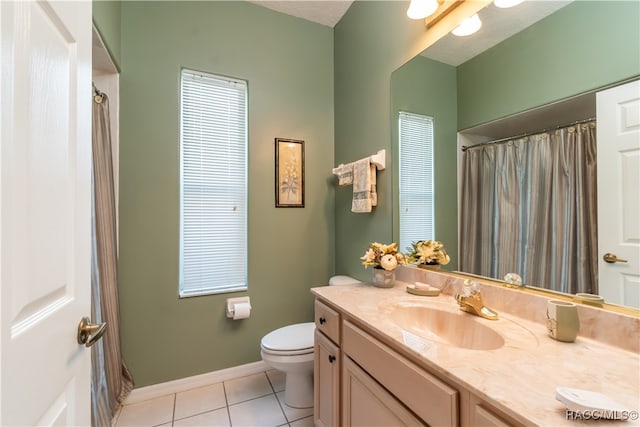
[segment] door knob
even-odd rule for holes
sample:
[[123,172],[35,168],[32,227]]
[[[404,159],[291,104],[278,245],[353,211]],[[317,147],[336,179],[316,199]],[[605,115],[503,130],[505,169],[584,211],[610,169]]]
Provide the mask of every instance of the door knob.
[[89,317],[83,317],[80,322],[78,326],[77,340],[78,344],[85,344],[86,347],[90,347],[101,338],[106,330],[107,326],[107,322],[101,323],[92,324]]
[[627,260],[618,258],[617,256],[611,253],[607,253],[603,256],[603,260],[608,263],[614,263],[619,262],[624,263],[628,262]]

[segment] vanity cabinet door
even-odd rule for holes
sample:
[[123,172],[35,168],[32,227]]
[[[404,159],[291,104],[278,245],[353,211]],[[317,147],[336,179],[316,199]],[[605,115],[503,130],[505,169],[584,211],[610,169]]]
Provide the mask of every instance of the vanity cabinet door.
[[519,427],[523,425],[482,400],[471,393],[470,400],[470,409],[469,414],[471,427]]
[[316,427],[336,427],[340,425],[340,399],[340,349],[319,331],[315,330],[314,384],[314,422]]
[[343,353],[354,361],[372,377],[421,419],[428,424],[435,426],[456,426],[460,425],[459,414],[458,394],[457,390],[402,356],[386,345],[346,319],[343,323],[341,349]]
[[392,395],[372,378],[347,356],[343,354],[343,382],[342,399],[343,425],[368,427],[377,426],[422,426],[426,425],[405,407]]

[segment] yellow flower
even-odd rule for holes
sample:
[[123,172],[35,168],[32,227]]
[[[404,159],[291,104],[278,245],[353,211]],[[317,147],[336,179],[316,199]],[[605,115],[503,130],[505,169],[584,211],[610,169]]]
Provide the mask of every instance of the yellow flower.
[[370,263],[375,261],[375,251],[372,249],[370,247],[361,259],[363,260],[363,264]]
[[430,240],[422,241],[413,242],[411,248],[408,248],[411,252],[408,258],[407,262],[415,262],[419,264],[438,264],[445,265],[449,263],[450,259],[446,252],[442,243],[438,241]]
[[438,264],[445,265],[449,263],[450,261],[450,257],[446,254],[442,252],[439,252],[437,260]]
[[435,257],[435,253],[431,245],[426,245],[422,246],[417,247],[417,253],[419,257],[419,261],[422,262],[427,262],[432,261]]

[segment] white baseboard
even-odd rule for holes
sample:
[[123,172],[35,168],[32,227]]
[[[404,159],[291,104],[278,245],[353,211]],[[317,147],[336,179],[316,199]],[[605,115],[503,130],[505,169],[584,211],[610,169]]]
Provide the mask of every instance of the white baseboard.
[[124,405],[129,404],[136,403],[154,398],[185,391],[191,389],[205,386],[240,377],[256,374],[270,369],[263,360],[256,362],[202,374],[184,378],[144,387],[133,389],[129,395],[125,400]]

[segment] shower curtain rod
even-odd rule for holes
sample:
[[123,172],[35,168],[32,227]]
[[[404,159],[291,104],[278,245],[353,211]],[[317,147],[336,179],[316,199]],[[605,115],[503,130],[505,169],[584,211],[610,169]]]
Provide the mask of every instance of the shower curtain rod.
[[517,135],[484,142],[467,146],[462,146],[461,151],[465,152],[466,151],[471,148],[487,145],[506,142],[512,140],[529,136],[546,132],[554,129],[558,129],[584,123],[590,122],[596,120],[595,116],[590,118],[584,119],[572,122],[567,124],[559,125],[554,128],[548,128],[532,132],[529,132]]
[[103,95],[103,91],[102,93],[97,87],[94,82],[92,82],[92,86],[94,93],[94,95]]

